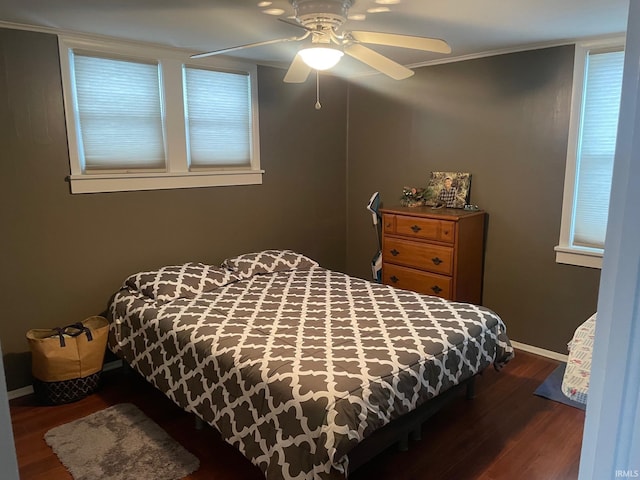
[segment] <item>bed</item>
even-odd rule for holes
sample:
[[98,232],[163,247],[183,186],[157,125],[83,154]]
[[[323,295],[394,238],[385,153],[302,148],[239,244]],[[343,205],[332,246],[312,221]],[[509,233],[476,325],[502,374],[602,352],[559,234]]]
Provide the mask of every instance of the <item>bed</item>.
[[266,250],[226,259],[220,267],[198,263],[171,266],[131,275],[111,300],[109,348],[186,411],[216,428],[227,442],[235,446],[270,479],[344,479],[352,469],[351,454],[376,434],[420,411],[489,366],[499,369],[514,356],[503,322],[493,311],[480,306],[453,302],[359,279],[323,268],[306,256],[287,250]]
[[583,404],[587,403],[590,376],[591,362],[595,333],[596,312],[576,329],[572,338],[568,345],[569,352],[566,369],[563,378],[561,389],[564,394],[572,400]]

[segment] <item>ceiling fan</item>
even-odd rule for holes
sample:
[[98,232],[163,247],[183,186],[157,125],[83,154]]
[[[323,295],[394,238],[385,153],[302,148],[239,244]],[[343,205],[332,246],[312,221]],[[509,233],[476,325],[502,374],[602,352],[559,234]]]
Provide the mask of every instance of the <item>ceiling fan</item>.
[[213,55],[224,54],[243,49],[285,42],[303,41],[310,38],[310,42],[296,54],[284,78],[285,83],[304,83],[312,70],[327,70],[336,65],[342,56],[346,54],[382,73],[394,79],[399,80],[407,78],[414,74],[412,70],[369,48],[365,44],[381,45],[413,49],[447,54],[452,52],[450,46],[443,40],[435,38],[366,31],[348,31],[341,29],[348,17],[348,12],[355,0],[290,0],[295,12],[295,20],[279,18],[277,19],[307,31],[299,36],[264,41],[192,55],[191,58],[200,58]]

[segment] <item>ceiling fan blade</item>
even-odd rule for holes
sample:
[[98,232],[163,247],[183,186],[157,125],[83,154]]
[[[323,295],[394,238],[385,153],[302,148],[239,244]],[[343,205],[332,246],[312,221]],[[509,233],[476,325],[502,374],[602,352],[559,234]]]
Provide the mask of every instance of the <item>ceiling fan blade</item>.
[[344,48],[344,53],[368,65],[393,79],[400,80],[407,78],[413,75],[413,71],[394,61],[360,44],[352,44]]
[[314,30],[312,29],[297,22],[297,21],[286,18],[282,18],[278,17],[277,20],[290,25],[300,28],[310,31]]
[[351,35],[356,41],[364,43],[390,46],[406,48],[434,52],[447,54],[451,52],[451,47],[442,39],[414,36],[366,31],[351,31]]
[[312,69],[304,62],[299,54],[296,54],[284,78],[284,82],[289,83],[304,83],[307,79]]
[[307,32],[306,34],[301,37],[293,37],[277,39],[253,43],[208,52],[191,55],[190,58],[194,59],[207,57],[215,55],[224,54],[243,49],[274,44],[278,43],[302,40],[308,36],[311,32]]

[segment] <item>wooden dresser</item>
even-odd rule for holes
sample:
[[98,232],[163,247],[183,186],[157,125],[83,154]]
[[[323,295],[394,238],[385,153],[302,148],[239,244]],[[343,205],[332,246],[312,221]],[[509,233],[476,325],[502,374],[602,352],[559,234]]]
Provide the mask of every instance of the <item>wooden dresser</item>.
[[397,287],[431,295],[435,295],[451,300],[478,304],[482,303],[482,293],[485,213],[481,211],[468,211],[460,209],[433,209],[429,207],[400,207],[382,208],[382,235],[383,283]]

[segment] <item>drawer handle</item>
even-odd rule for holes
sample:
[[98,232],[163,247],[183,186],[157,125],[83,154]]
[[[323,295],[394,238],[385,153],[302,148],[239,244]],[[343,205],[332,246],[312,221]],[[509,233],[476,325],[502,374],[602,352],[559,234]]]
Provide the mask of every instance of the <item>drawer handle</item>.
[[447,230],[446,230],[443,232],[444,236],[448,236],[449,235],[449,231]]
[[435,294],[439,294],[442,290],[439,286],[435,285],[431,287],[431,289]]
[[397,283],[399,279],[394,275],[390,277],[390,279],[392,282],[393,283]]
[[438,257],[434,257],[433,259],[432,257],[432,262],[436,265],[438,265],[442,263],[443,261]]
[[421,229],[422,228],[417,225],[412,225],[414,226],[410,227],[413,232],[416,233],[420,231]]
[[400,252],[395,249],[395,248],[390,251],[390,252],[394,257],[398,255]]

